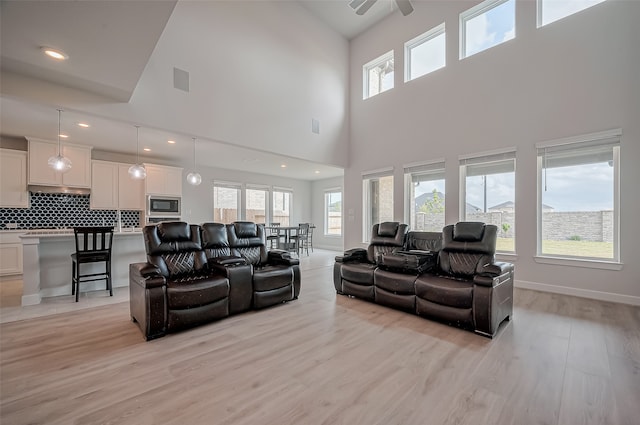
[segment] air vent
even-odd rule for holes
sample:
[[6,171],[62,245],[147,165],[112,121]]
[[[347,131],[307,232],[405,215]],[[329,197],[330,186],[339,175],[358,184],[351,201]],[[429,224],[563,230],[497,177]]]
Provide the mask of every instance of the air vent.
[[319,120],[315,119],[312,118],[312,125],[311,127],[312,133],[319,134],[320,132],[320,125]]
[[174,88],[187,92],[189,92],[189,72],[174,67],[173,72]]

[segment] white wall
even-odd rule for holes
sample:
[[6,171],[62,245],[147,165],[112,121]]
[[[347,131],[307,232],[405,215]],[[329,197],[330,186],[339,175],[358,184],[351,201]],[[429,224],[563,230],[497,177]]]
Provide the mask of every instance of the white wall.
[[[351,42],[351,123],[350,162],[345,172],[345,246],[356,246],[362,241],[362,171],[393,166],[394,174],[396,220],[403,221],[403,164],[440,158],[446,159],[447,195],[459,193],[458,156],[513,146],[517,148],[516,202],[517,238],[516,278],[518,285],[578,295],[640,304],[640,264],[637,260],[640,249],[640,200],[637,184],[640,180],[640,77],[640,32],[637,25],[640,9],[639,1],[608,1],[537,30],[535,1],[518,1],[516,8],[517,22],[515,39],[465,59],[458,60],[458,14],[480,2],[414,2],[415,12],[407,17],[396,13]],[[622,127],[621,164],[621,259],[624,267],[619,271],[535,263],[536,245],[536,142],[601,131]],[[408,83],[403,83],[403,50],[404,42],[445,21],[447,33],[447,67]],[[362,101],[362,65],[391,49],[395,51],[395,89]],[[448,224],[458,221],[458,200],[456,196],[446,196],[446,215]],[[353,210],[353,220],[348,217],[348,210]]]
[[343,177],[319,180],[311,183],[311,201],[312,221],[316,227],[313,236],[313,246],[318,248],[341,251],[344,251],[344,236],[325,236],[324,233],[324,199],[325,191],[329,189],[343,188],[344,184]]

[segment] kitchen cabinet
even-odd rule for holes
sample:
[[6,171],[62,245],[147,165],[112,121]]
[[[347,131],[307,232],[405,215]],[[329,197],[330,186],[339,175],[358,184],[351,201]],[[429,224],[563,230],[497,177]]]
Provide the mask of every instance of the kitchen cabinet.
[[146,188],[146,194],[175,196],[182,196],[182,168],[150,164],[145,164],[147,175],[145,180]]
[[61,145],[62,155],[70,159],[72,163],[72,168],[65,173],[61,173],[57,172],[48,166],[48,159],[58,153],[58,143],[39,139],[28,139],[29,144],[28,151],[28,162],[29,168],[28,179],[28,183],[32,185],[59,186],[65,186],[79,188],[91,188],[91,147],[64,143]]
[[29,195],[27,189],[27,152],[8,149],[0,149],[0,207],[5,208],[29,208]]
[[22,274],[23,272],[23,253],[22,244],[20,239],[20,235],[25,234],[24,230],[4,230],[0,232],[0,276]]
[[127,164],[94,160],[92,163],[92,183],[90,205],[91,209],[128,210],[144,210],[144,181],[131,179],[127,171],[132,164]]

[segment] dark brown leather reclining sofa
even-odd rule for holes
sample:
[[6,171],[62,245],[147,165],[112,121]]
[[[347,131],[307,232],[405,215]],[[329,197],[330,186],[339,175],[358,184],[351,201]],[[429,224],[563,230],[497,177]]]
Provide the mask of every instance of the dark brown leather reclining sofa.
[[139,326],[146,340],[163,336],[167,333],[198,325],[252,309],[268,307],[298,298],[300,287],[299,261],[282,250],[267,251],[264,225],[250,222],[236,222],[232,224],[208,223],[201,225],[190,225],[184,222],[164,222],[143,228],[147,262],[130,264],[129,275],[130,299],[130,312],[132,319]]
[[380,304],[399,309],[474,331],[485,336],[494,337],[501,323],[511,317],[513,309],[514,264],[495,261],[497,226],[476,222],[462,222],[444,227],[442,233],[426,232],[408,232],[408,225],[395,222],[386,222],[373,226],[370,244],[366,250],[359,248],[346,251],[343,256],[337,256],[334,268],[334,283],[337,293],[364,299]]

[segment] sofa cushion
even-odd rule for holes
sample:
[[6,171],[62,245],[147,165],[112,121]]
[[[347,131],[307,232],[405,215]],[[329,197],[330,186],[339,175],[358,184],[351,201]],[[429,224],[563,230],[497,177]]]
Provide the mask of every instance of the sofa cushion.
[[167,299],[169,309],[176,309],[189,308],[206,305],[224,298],[228,297],[229,291],[229,283],[228,279],[222,277],[190,276],[189,278],[185,277],[178,280],[171,280],[167,282]]
[[481,241],[483,237],[484,227],[484,223],[480,222],[460,222],[455,224],[453,228],[453,240],[461,242]]
[[398,222],[384,222],[379,224],[378,231],[378,235],[380,236],[391,237],[395,236],[398,230],[399,224]]
[[292,267],[266,266],[259,268],[254,268],[253,273],[253,284],[254,292],[265,291],[281,288],[292,284],[294,279]]
[[374,272],[376,268],[376,265],[367,263],[343,263],[341,270],[341,279],[361,285],[373,286],[374,282]]
[[458,308],[471,308],[473,301],[473,282],[470,281],[458,280],[440,276],[428,275],[422,275],[417,278],[415,282],[416,297],[438,304]]
[[415,289],[414,285],[417,275],[415,274],[402,274],[394,271],[390,271],[378,268],[374,273],[374,281],[376,288],[381,288],[393,293],[402,294],[415,294]]
[[252,222],[236,222],[232,224],[235,228],[235,234],[240,238],[248,238],[257,236],[257,225]]

